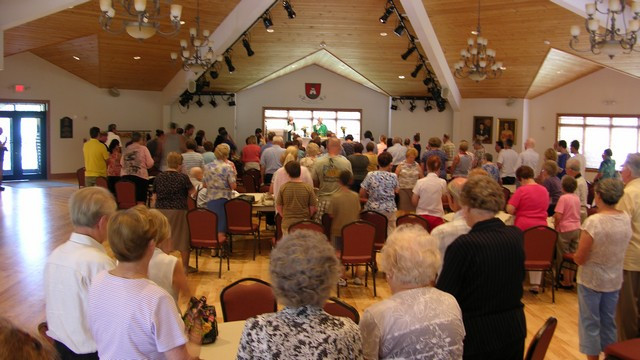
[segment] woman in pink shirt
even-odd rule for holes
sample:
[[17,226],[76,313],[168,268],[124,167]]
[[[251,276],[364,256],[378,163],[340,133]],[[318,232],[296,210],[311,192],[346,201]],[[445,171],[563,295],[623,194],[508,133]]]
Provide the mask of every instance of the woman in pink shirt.
[[123,151],[121,161],[122,168],[121,173],[122,179],[134,183],[136,191],[136,201],[141,204],[146,203],[148,188],[148,169],[154,165],[154,161],[148,149],[145,145],[145,140],[139,132],[133,132],[131,141]]
[[[562,254],[571,253],[575,253],[577,249],[581,229],[580,216],[581,207],[580,198],[574,193],[577,188],[577,181],[572,176],[564,176],[562,179],[562,194],[557,202],[554,216],[555,228],[559,233],[557,244],[557,255],[556,260],[558,266],[562,259]],[[568,269],[564,269],[562,275],[562,281],[560,287],[564,289],[573,289],[572,280],[574,276],[572,271]]]
[[[506,208],[507,212],[515,216],[514,225],[523,231],[536,226],[547,226],[547,210],[550,200],[548,191],[545,187],[536,183],[534,179],[534,172],[532,168],[526,165],[519,167],[516,171],[516,177],[521,185],[511,197]],[[528,290],[536,295],[539,290],[539,286],[541,278],[541,272],[529,272],[530,282],[532,287]]]
[[252,169],[260,170],[260,158],[261,148],[257,144],[257,140],[256,136],[252,135],[246,139],[246,146],[242,149],[241,154],[241,160],[244,164],[244,170],[246,171]]

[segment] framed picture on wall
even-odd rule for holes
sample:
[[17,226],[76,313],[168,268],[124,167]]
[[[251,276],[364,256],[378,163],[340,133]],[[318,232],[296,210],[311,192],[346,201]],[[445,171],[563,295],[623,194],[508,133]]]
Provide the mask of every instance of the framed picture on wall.
[[473,136],[471,137],[475,140],[479,140],[485,144],[492,144],[493,117],[483,116],[474,116]]
[[516,143],[516,119],[498,119],[499,126],[498,135],[498,139],[504,142],[508,139],[512,139],[514,146]]

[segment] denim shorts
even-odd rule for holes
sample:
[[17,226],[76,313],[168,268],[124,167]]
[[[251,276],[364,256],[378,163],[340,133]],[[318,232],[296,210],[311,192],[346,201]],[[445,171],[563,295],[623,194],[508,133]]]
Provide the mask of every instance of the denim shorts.
[[619,291],[605,292],[599,292],[589,288],[581,284],[578,284],[579,320],[579,344],[580,352],[587,355],[597,355],[607,346],[617,341],[616,325],[614,320]]

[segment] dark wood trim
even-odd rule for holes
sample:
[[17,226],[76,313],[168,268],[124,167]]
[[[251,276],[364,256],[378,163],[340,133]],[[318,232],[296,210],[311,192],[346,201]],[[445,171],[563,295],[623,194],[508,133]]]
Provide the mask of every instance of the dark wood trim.
[[49,174],[48,179],[51,180],[70,179],[75,179],[76,177],[76,173],[74,172],[72,173],[63,173]]

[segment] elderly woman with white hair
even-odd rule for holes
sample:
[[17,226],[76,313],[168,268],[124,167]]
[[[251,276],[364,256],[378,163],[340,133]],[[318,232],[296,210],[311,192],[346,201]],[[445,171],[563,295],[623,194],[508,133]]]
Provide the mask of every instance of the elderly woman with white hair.
[[465,334],[461,311],[455,298],[451,295],[433,287],[441,261],[436,239],[432,237],[422,228],[415,225],[404,225],[399,227],[389,236],[381,253],[380,265],[385,274],[393,296],[366,309],[359,325],[363,339],[363,352],[366,359],[408,358],[461,359],[463,352],[463,341]]
[[232,198],[232,193],[236,188],[236,169],[229,164],[228,159],[230,148],[227,144],[219,144],[213,152],[217,159],[205,165],[203,181],[207,190],[207,208],[217,214],[218,220],[217,224],[218,235],[219,239],[223,239],[226,235],[227,225],[224,205],[226,201]]
[[[289,146],[280,156],[280,161],[283,166],[274,173],[269,191],[277,198],[281,187],[287,182],[291,181],[291,178],[285,170],[285,165],[292,161],[297,161],[298,149],[296,146]],[[304,183],[309,184],[313,190],[313,181],[310,170],[303,166],[301,168],[300,180]]]
[[315,142],[309,142],[305,149],[305,154],[306,156],[300,159],[300,165],[306,167],[309,171],[313,171],[313,168],[318,155],[322,152],[320,148]]
[[264,314],[247,320],[240,342],[237,354],[238,360],[275,358],[289,359],[362,359],[362,345],[358,326],[349,319],[327,314],[322,308],[336,283],[342,270],[334,249],[329,243],[324,235],[308,230],[299,230],[283,237],[271,253],[269,269],[274,293],[280,303],[285,305],[284,309],[276,313]]

